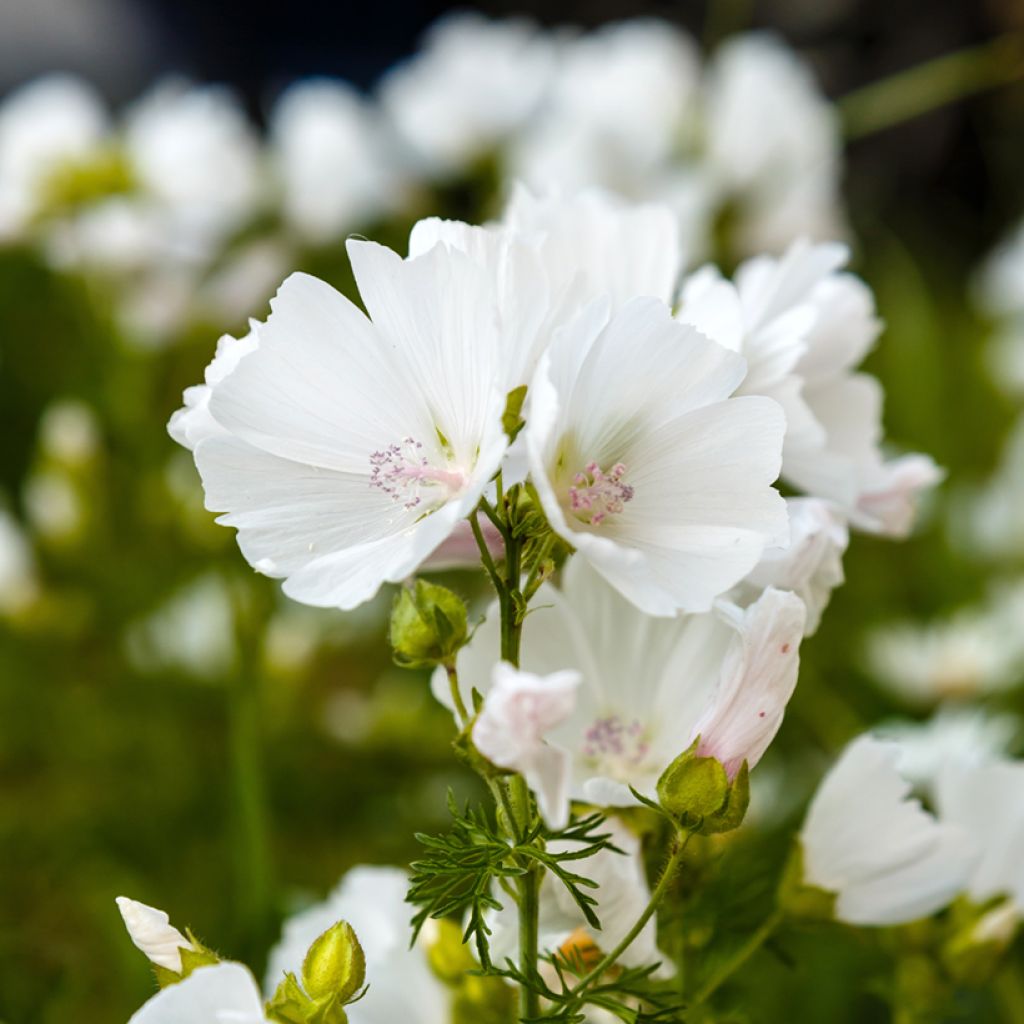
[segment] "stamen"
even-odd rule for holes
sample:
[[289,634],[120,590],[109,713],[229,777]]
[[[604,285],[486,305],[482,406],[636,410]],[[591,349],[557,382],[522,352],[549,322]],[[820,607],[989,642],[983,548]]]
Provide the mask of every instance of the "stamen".
[[627,723],[616,714],[596,719],[584,733],[583,742],[583,752],[585,756],[597,762],[613,777],[627,775],[645,760],[650,747],[643,724],[635,719]]
[[433,466],[424,453],[424,444],[412,437],[406,437],[399,443],[394,443],[370,455],[370,486],[386,493],[396,502],[402,502],[406,511],[420,507],[424,498],[424,490],[428,492],[426,496],[441,504],[465,485],[466,477],[462,471]]
[[622,482],[622,478],[626,472],[626,467],[622,462],[616,463],[606,474],[595,461],[586,464],[584,471],[576,474],[568,491],[570,508],[576,518],[593,526],[598,526],[610,516],[622,512],[625,504],[634,497],[634,488]]

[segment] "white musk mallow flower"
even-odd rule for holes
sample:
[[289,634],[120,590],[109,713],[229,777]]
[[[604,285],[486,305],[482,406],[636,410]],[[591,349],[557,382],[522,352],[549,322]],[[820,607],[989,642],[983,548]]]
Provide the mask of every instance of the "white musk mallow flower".
[[209,509],[223,513],[218,522],[237,528],[241,552],[258,571],[283,580],[286,594],[310,605],[350,609],[372,598],[384,581],[397,582],[412,574],[474,508],[505,454],[502,331],[515,331],[515,308],[498,311],[493,277],[463,253],[439,246],[409,261],[373,243],[350,241],[348,249],[368,317],[327,284],[301,273],[289,276],[272,302],[268,322],[254,326],[249,342],[224,343],[208,372],[206,390],[185,394],[192,411],[172,419],[171,434],[193,447]]
[[504,661],[495,666],[492,675],[492,686],[473,726],[472,737],[477,749],[494,764],[520,772],[536,795],[541,813],[552,828],[563,828],[568,820],[568,795],[572,756],[565,748],[545,742],[544,735],[566,720],[574,710],[576,689],[580,681],[579,672],[561,671],[544,677],[518,670]]
[[172,925],[166,912],[126,897],[122,896],[115,899],[132,942],[153,964],[178,974],[182,971],[181,949],[192,950],[194,945]]
[[852,742],[823,780],[813,798],[799,837],[803,884],[834,895],[834,917],[853,925],[884,926],[904,923],[930,915],[948,904],[965,886],[978,854],[969,833],[957,825],[938,820],[910,796],[911,784],[899,774],[900,747],[865,734]]
[[771,485],[778,475],[785,420],[779,404],[763,396],[730,397],[745,376],[745,361],[688,326],[675,322],[666,304],[652,298],[632,299],[610,316],[604,303],[595,302],[569,325],[557,332],[532,381],[526,436],[532,479],[552,528],[617,589],[648,614],[662,616],[709,610],[714,599],[745,576],[758,562],[766,546],[785,543],[788,536],[785,503]]
[[263,1002],[256,982],[249,970],[240,963],[224,962],[215,965],[198,968],[182,981],[168,986],[155,995],[130,1018],[129,1024],[183,1024],[187,1022],[218,1024],[269,1024],[264,1012]]
[[[531,769],[543,764],[547,770],[534,790],[550,804],[560,789],[564,761],[568,759],[568,797],[603,806],[635,806],[630,786],[653,799],[660,774],[699,737],[698,755],[719,758],[731,779],[745,760],[752,769],[775,736],[796,683],[804,621],[804,605],[795,595],[770,589],[746,610],[724,604],[709,613],[665,618],[646,616],[604,581],[585,561],[575,558],[567,565],[561,590],[547,585],[538,592],[535,609],[524,622],[521,683],[515,693],[519,706],[507,696],[494,697],[502,678],[492,670],[498,657],[498,612],[494,606],[467,646],[459,652],[457,665],[466,700],[474,686],[485,695],[483,715],[489,716],[485,754],[494,759],[490,738],[502,727],[515,736],[499,742],[518,745]],[[441,669],[434,677],[434,694],[447,705],[447,678]],[[543,679],[561,679],[561,688],[542,691]],[[578,688],[570,681],[575,674],[582,678]]]

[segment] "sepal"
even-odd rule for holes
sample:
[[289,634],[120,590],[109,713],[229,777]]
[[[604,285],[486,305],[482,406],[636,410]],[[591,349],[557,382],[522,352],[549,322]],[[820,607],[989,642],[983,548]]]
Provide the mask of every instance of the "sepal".
[[390,617],[389,636],[395,662],[402,667],[421,668],[454,663],[455,655],[468,639],[468,619],[465,602],[448,588],[421,580],[416,580],[411,587],[403,587],[395,598]]
[[734,830],[743,821],[749,802],[749,771],[745,761],[731,783],[723,765],[715,757],[702,757],[695,754],[701,737],[697,737],[688,749],[678,756],[663,772],[657,783],[657,794],[660,807],[685,830],[706,834],[712,834]]

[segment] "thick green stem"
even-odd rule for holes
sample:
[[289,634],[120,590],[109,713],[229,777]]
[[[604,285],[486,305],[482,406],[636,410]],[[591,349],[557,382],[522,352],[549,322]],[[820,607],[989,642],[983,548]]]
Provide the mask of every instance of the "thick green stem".
[[775,910],[728,961],[721,965],[706,981],[695,997],[694,1002],[698,1005],[705,1002],[761,947],[780,925],[783,919],[782,911]]
[[605,971],[616,963],[620,957],[636,939],[656,911],[667,891],[682,861],[691,833],[687,832],[682,838],[677,837],[674,849],[664,867],[646,906],[634,924],[618,944],[599,961],[597,965],[580,980],[572,990],[573,997],[581,997],[590,986],[602,976]]
[[447,675],[453,704],[459,719],[459,726],[464,728],[470,717],[464,701],[461,694],[456,667],[454,663],[444,665]]
[[860,88],[840,99],[837,103],[846,139],[856,139],[897,125],[977,92],[1024,77],[1024,34],[1009,34],[982,45],[939,57]]

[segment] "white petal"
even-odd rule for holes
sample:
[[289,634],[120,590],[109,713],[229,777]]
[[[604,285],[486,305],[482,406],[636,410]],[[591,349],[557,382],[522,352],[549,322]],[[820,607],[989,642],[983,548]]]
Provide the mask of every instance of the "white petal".
[[170,925],[167,913],[123,896],[115,899],[132,942],[154,963],[175,973],[181,973],[181,949],[192,950],[192,944],[177,929]]
[[249,971],[241,964],[227,962],[199,968],[182,981],[164,988],[131,1017],[129,1024],[182,1024],[189,1022],[208,1024],[266,1024],[261,996],[255,981]]

